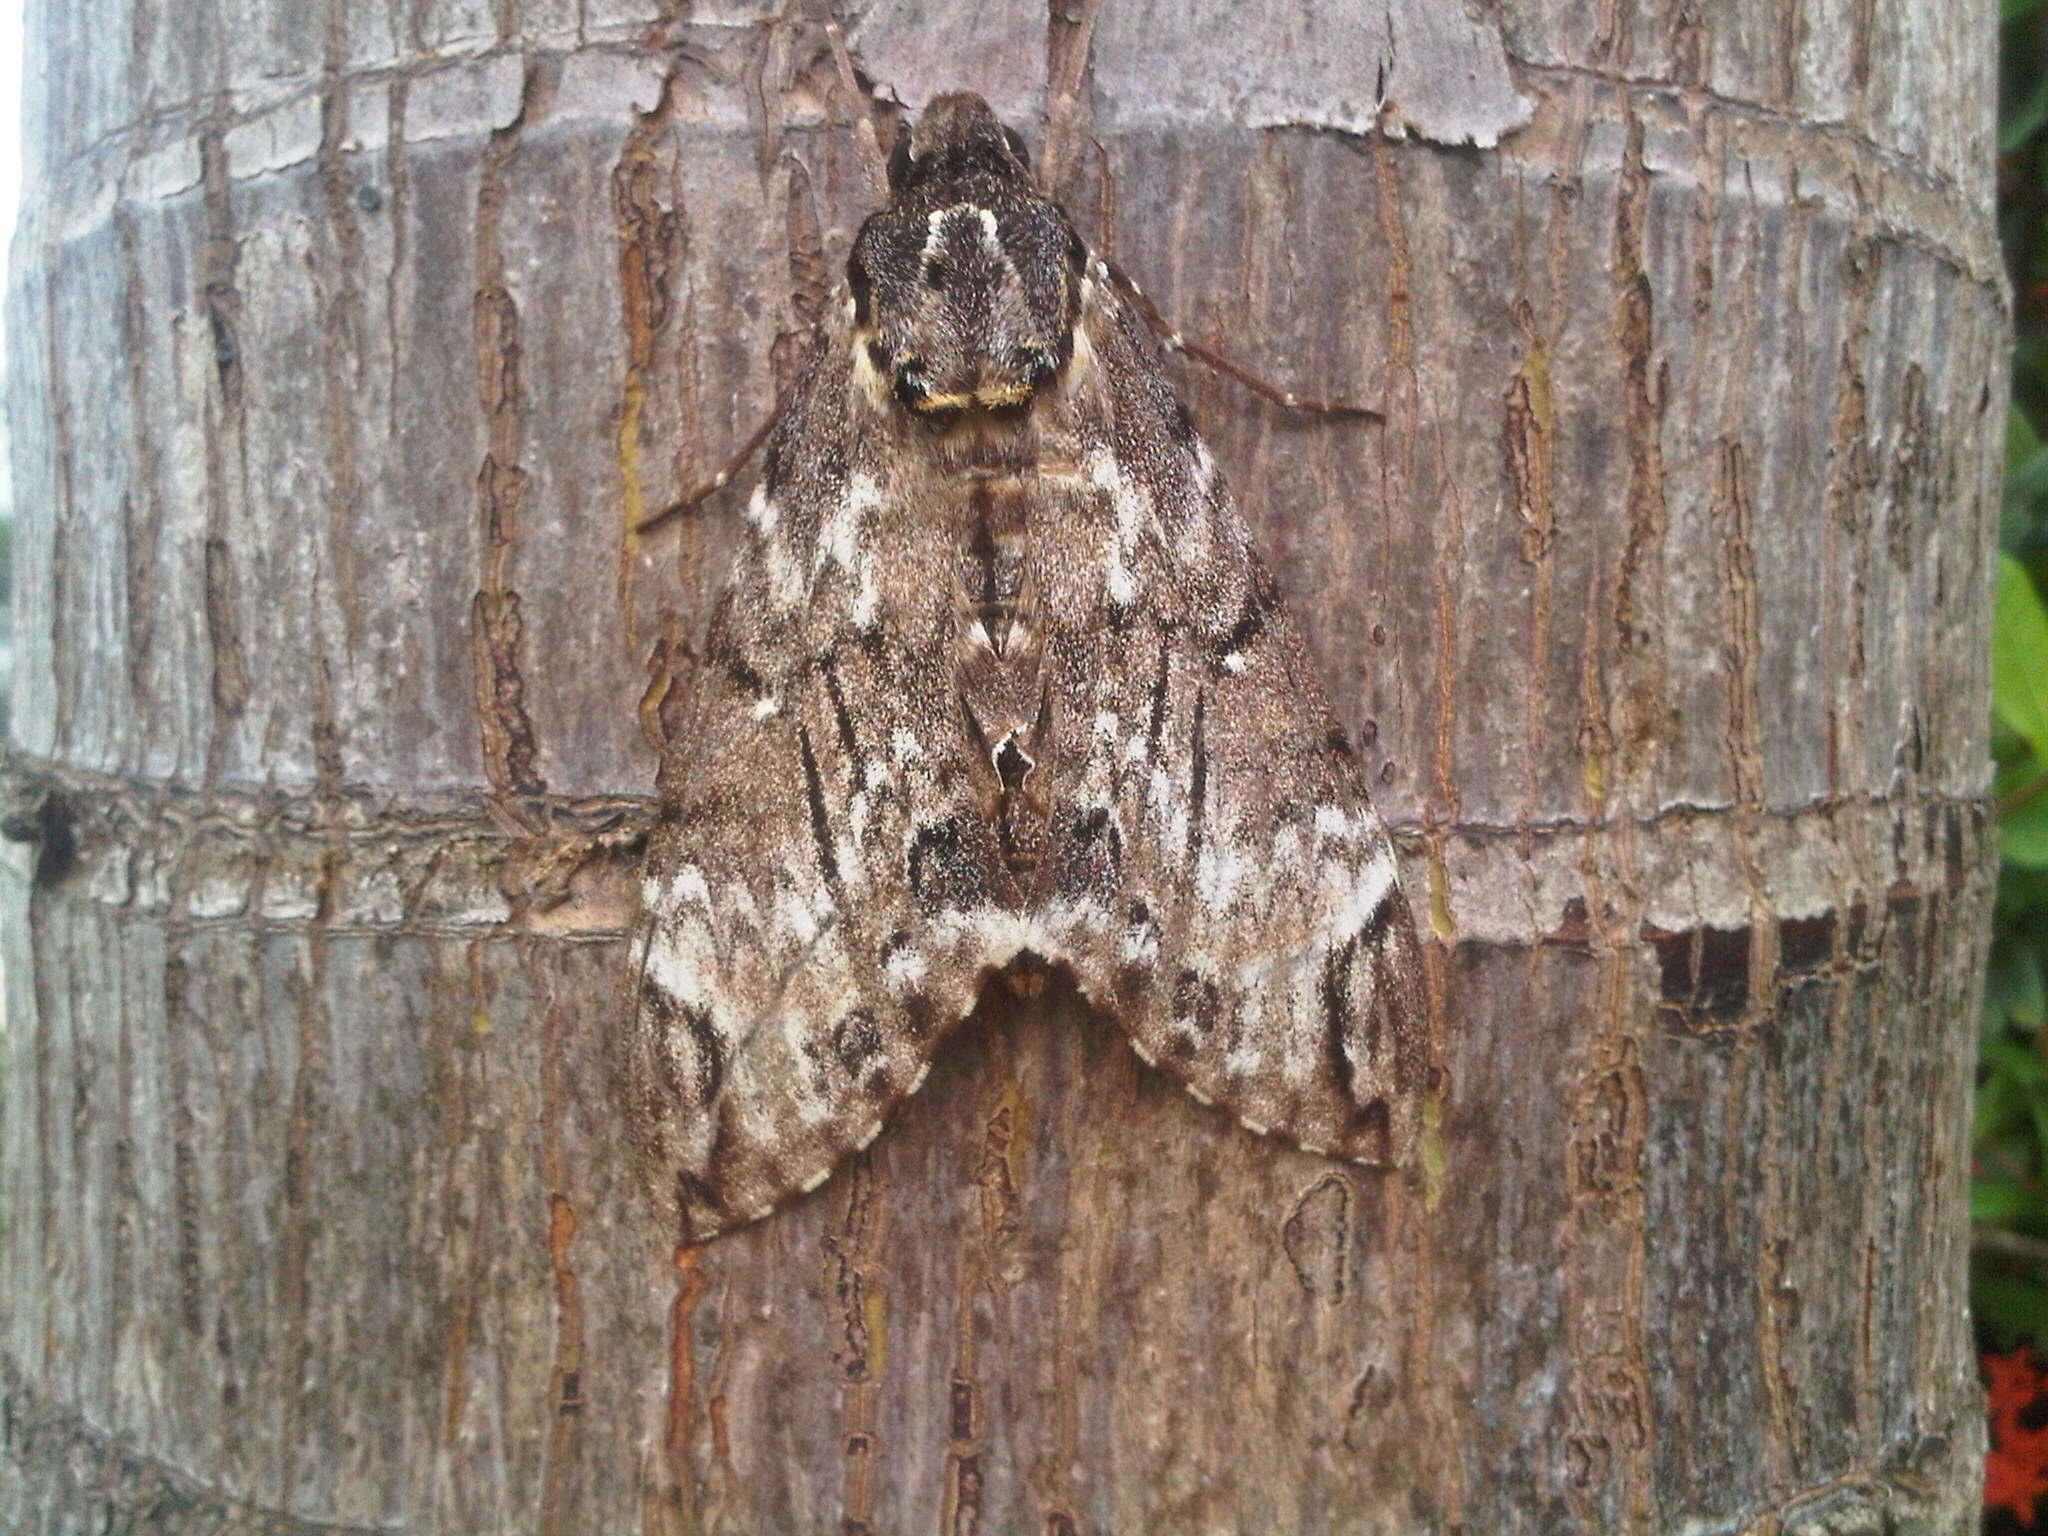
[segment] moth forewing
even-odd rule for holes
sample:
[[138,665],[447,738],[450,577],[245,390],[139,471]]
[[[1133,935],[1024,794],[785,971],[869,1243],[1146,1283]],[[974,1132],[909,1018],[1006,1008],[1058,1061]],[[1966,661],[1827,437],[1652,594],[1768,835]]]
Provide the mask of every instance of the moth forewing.
[[1023,961],[1065,967],[1093,1003],[1122,1022],[1138,1054],[1256,1131],[1374,1164],[1398,1163],[1414,1139],[1425,1066],[1415,934],[1386,833],[1277,590],[1136,309],[1032,180],[1020,144],[973,95],[934,99],[891,165],[891,202],[855,238],[845,292],[774,435],[702,653],[708,663],[689,726],[668,745],[634,951],[639,993],[626,1051],[637,1121],[692,1242],[763,1215],[872,1139],[892,1106],[919,1086],[941,1041],[972,1008],[986,974]]

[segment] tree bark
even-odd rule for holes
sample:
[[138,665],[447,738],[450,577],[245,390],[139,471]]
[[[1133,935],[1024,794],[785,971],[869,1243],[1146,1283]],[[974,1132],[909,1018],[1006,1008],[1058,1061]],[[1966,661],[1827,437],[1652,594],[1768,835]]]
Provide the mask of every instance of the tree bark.
[[2009,323],[1991,216],[1991,12],[1950,4],[1333,1],[1297,7],[887,0],[852,17],[852,49],[885,92],[980,88],[1037,140],[1049,81],[1080,81],[1062,190],[1080,220],[1188,331],[1291,387],[1383,402],[1384,429],[1290,417],[1200,372],[1185,384],[1372,764],[1428,934],[1432,1035],[1448,1089],[1414,1182],[1384,1181],[1250,1136],[1157,1077],[1057,988],[1036,1004],[991,998],[873,1150],[775,1218],[697,1250],[674,1251],[635,1180],[607,1060],[653,759],[635,709],[650,686],[688,686],[686,642],[716,582],[731,501],[657,539],[630,531],[744,440],[792,374],[865,200],[824,33],[793,9],[626,0],[36,0],[28,71],[35,182],[14,251],[8,381],[19,463],[16,711],[0,1114],[0,1525],[10,1530],[789,1533],[1961,1532],[1973,1529],[1982,1442],[1964,1303],[1966,1128],[1987,879],[1987,599]]

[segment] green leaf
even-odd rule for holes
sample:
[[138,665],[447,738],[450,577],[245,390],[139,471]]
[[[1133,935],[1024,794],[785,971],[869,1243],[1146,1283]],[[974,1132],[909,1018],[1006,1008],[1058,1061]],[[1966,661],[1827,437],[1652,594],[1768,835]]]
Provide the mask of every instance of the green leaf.
[[1979,1089],[1973,1110],[1972,1143],[1977,1159],[1976,1175],[1987,1178],[2019,1176],[2038,1163],[2032,1143],[2030,1124],[2024,1105],[2025,1089],[2005,1077],[1994,1073],[1986,1076]]
[[2048,0],[2001,0],[2000,19],[2002,24],[2009,24],[2027,19],[2037,13]]
[[1987,1067],[2019,1082],[2033,1084],[2048,1083],[2048,1061],[2032,1048],[2009,1035],[2001,1033],[1989,1033],[1980,1040],[1980,1062]]
[[2048,614],[2024,567],[2010,553],[1999,556],[1993,640],[1994,708],[1999,719],[2028,742],[2041,762],[2048,766]]
[[1986,1019],[1994,1025],[2009,1023],[2032,1031],[2048,1021],[2048,982],[2044,982],[2041,951],[2034,945],[2016,940],[2001,940],[1995,943],[1987,974],[1986,997]]
[[2000,849],[2002,858],[2009,864],[2031,869],[2048,868],[2048,790],[2035,795],[2021,807],[2000,818]]
[[2010,108],[1999,128],[1998,150],[1999,154],[2012,154],[2025,146],[2048,120],[2048,73],[2035,82],[2025,97]]
[[1972,1179],[1971,1194],[1971,1220],[1975,1222],[2005,1225],[2034,1211],[2039,1203],[2034,1192],[2027,1184],[2014,1179],[1980,1177]]
[[1971,1305],[1979,1328],[1991,1334],[1999,1343],[2008,1345],[2048,1336],[2048,1286],[2037,1280],[2006,1273],[1983,1270],[1972,1276]]

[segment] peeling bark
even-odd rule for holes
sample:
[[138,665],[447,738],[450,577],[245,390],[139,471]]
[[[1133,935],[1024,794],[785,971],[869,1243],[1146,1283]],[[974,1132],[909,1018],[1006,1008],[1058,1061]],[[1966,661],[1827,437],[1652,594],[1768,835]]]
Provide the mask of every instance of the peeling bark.
[[1990,214],[1991,23],[1965,6],[1437,3],[1277,8],[1175,32],[1142,0],[995,7],[889,0],[847,14],[854,51],[885,97],[980,88],[1028,126],[1077,78],[1055,174],[1075,217],[1194,335],[1293,389],[1380,401],[1383,430],[1288,417],[1200,373],[1185,382],[1373,770],[1428,931],[1432,1026],[1449,1096],[1418,1179],[1387,1183],[1248,1136],[1148,1072],[1067,993],[990,998],[875,1148],[772,1221],[678,1253],[634,1183],[609,1064],[647,791],[729,529],[730,498],[647,540],[632,527],[715,470],[769,409],[835,276],[865,196],[823,34],[792,10],[619,0],[89,1],[34,8],[27,107],[36,168],[10,289],[19,663],[0,901],[8,1007],[0,1088],[0,1521],[8,1531],[869,1533],[1962,1532],[1973,1528],[1981,1437],[1963,1306],[1965,1131],[1988,863],[1986,601],[2009,322]]

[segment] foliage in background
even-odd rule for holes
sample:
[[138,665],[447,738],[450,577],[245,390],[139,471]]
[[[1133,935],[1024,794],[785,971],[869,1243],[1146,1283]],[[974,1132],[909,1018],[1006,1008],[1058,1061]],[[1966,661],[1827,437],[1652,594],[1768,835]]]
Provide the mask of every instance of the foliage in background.
[[2000,229],[2013,282],[2017,329],[1995,610],[1993,739],[2002,857],[1981,1044],[1973,1215],[1978,1224],[1972,1291],[1980,1335],[1989,1347],[2048,1342],[2048,1046],[2043,1026],[2048,1017],[2048,613],[2040,595],[2048,589],[2048,0],[2006,0],[2003,10],[1999,179]]

